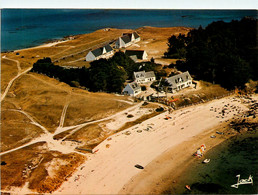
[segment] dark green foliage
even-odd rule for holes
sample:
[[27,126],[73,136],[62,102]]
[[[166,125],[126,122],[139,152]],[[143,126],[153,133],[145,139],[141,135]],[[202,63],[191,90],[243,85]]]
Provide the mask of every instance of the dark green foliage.
[[186,53],[186,49],[185,47],[187,43],[187,37],[184,36],[186,35],[179,34],[179,35],[177,38],[175,35],[171,36],[168,40],[168,47],[169,45],[168,51],[164,53],[164,56],[167,58],[173,58],[180,59],[185,58]]
[[146,86],[141,86],[141,91],[146,91]]
[[205,29],[200,28],[190,31],[185,39],[181,37],[182,38],[171,37],[171,42],[178,43],[169,49],[172,53],[178,53],[178,49],[182,48],[181,40],[185,40],[185,47],[186,53],[185,55],[186,61],[177,61],[176,67],[182,71],[188,71],[195,76],[196,79],[200,79],[211,82],[220,84],[227,89],[234,89],[234,87],[244,87],[244,85],[249,79],[258,80],[257,53],[256,39],[257,33],[257,19],[245,18],[240,21],[233,21],[229,23],[226,23],[222,21],[210,23]]
[[134,72],[143,70],[148,71],[154,71],[157,75],[156,67],[157,65],[155,63],[149,62],[137,64],[132,59],[121,52],[117,52],[112,58],[108,59],[101,59],[90,63],[91,66],[88,68],[83,67],[81,68],[76,68],[66,69],[62,67],[53,64],[50,58],[46,58],[38,60],[33,66],[31,71],[44,74],[50,77],[55,78],[70,85],[74,87],[78,87],[82,86],[87,88],[91,91],[98,92],[96,91],[112,92],[116,92],[120,93],[122,91],[126,79],[132,79],[133,73]]

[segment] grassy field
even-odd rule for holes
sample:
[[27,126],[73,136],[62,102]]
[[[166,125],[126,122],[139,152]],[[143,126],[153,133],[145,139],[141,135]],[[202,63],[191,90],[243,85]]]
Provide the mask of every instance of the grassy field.
[[5,151],[22,145],[30,141],[34,138],[38,137],[39,135],[43,133],[43,131],[38,127],[34,125],[32,125],[30,120],[24,115],[23,114],[16,111],[8,110],[2,110],[1,115],[1,123],[2,121],[1,130],[1,151]]
[[7,86],[9,81],[14,77],[16,76],[18,71],[17,67],[16,62],[5,59],[2,59],[1,62],[1,93],[3,93],[3,92]]
[[[173,98],[177,98],[179,100],[175,102],[176,107],[179,107],[188,105],[192,104],[197,103],[208,101],[214,98],[223,96],[228,94],[230,92],[228,91],[220,86],[221,85],[216,85],[203,81],[199,81],[198,84],[199,85],[198,89],[187,92],[188,89],[187,88],[180,91],[180,94],[177,94],[173,95]],[[186,93],[183,92],[185,91]]]

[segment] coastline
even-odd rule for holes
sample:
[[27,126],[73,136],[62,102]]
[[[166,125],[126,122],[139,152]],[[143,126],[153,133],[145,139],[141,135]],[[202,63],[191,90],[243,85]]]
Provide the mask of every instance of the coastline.
[[[254,133],[248,133],[249,130],[245,130],[242,132],[237,132],[231,127],[230,123],[234,121],[234,119],[230,119],[218,125],[206,130],[198,135],[194,136],[188,140],[181,143],[176,146],[171,148],[163,153],[153,160],[145,167],[143,172],[139,173],[131,178],[129,182],[125,184],[118,194],[176,194],[187,193],[185,186],[191,184],[183,181],[189,176],[184,175],[187,171],[192,170],[193,165],[202,164],[197,166],[201,167],[206,166],[201,163],[205,158],[206,154],[211,152],[212,153],[216,152],[217,148],[222,145],[226,145],[231,142],[232,144],[232,139],[237,139],[244,136],[249,137]],[[206,149],[202,157],[200,158],[193,156],[193,152],[195,147],[202,145],[202,144],[206,144]],[[244,117],[248,122],[257,122],[257,119],[247,119]],[[209,136],[216,135],[217,138],[213,139]],[[216,132],[222,132],[223,135],[216,134]],[[254,98],[257,102],[257,93]],[[185,192],[181,191],[185,188]],[[216,160],[215,158],[210,160]],[[193,176],[191,172],[191,176]]]
[[[236,135],[229,135],[225,137],[219,137],[215,139],[211,139],[210,136],[216,134],[216,131],[228,126],[228,122],[224,122],[224,123],[212,128],[205,131],[174,147],[163,153],[159,156],[153,160],[145,167],[145,171],[140,173],[136,175],[126,184],[123,187],[117,194],[162,194],[163,190],[169,188],[173,183],[177,184],[178,179],[184,171],[186,169],[193,163],[204,160],[205,158],[205,153],[212,150],[217,146],[224,142],[228,141],[232,137]],[[193,156],[193,152],[195,148],[199,145],[203,144],[205,143],[207,147],[203,157],[199,158]],[[192,145],[194,147],[188,147]]]
[[[228,97],[216,100],[200,105],[175,111],[170,115],[176,120],[167,121],[163,118],[169,113],[164,113],[126,130],[131,132],[130,136],[125,135],[123,131],[110,137],[97,146],[94,150],[98,152],[93,155],[89,156],[89,160],[84,163],[55,193],[59,194],[63,193],[68,194],[72,193],[83,194],[145,194],[162,192],[168,184],[167,178],[170,178],[171,171],[178,170],[172,174],[176,177],[180,175],[190,162],[197,160],[192,155],[202,143],[206,144],[208,150],[222,142],[231,135],[225,137],[217,135],[217,139],[211,139],[209,136],[213,135],[217,129],[224,128],[225,124],[233,117],[233,112],[229,113],[226,117],[220,118],[216,117],[217,113],[210,112],[210,107],[221,107],[225,104],[229,103],[241,107],[242,113],[247,110],[246,106],[238,102],[234,102],[234,97],[230,96]],[[151,123],[155,124],[150,132],[137,133],[136,128],[138,130]],[[135,164],[139,164],[145,168],[141,170],[134,168]],[[79,175],[81,179],[76,179]],[[193,121],[197,120],[198,124]],[[108,143],[109,147],[105,147]]]

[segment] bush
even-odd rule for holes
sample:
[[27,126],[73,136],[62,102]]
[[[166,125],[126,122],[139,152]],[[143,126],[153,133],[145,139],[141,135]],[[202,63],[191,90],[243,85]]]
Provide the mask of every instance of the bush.
[[164,108],[162,107],[160,107],[156,109],[156,112],[160,112],[164,111]]
[[146,86],[141,86],[141,90],[144,91],[146,91]]

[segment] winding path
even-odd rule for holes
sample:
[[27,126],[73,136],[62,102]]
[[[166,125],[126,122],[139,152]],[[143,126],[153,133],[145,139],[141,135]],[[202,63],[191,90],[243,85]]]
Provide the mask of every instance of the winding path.
[[18,76],[16,76],[9,82],[7,87],[6,87],[5,91],[1,96],[1,103],[3,101],[12,85],[14,81],[22,75],[28,72],[33,68],[31,67],[25,70],[26,71],[20,72],[16,75]]

